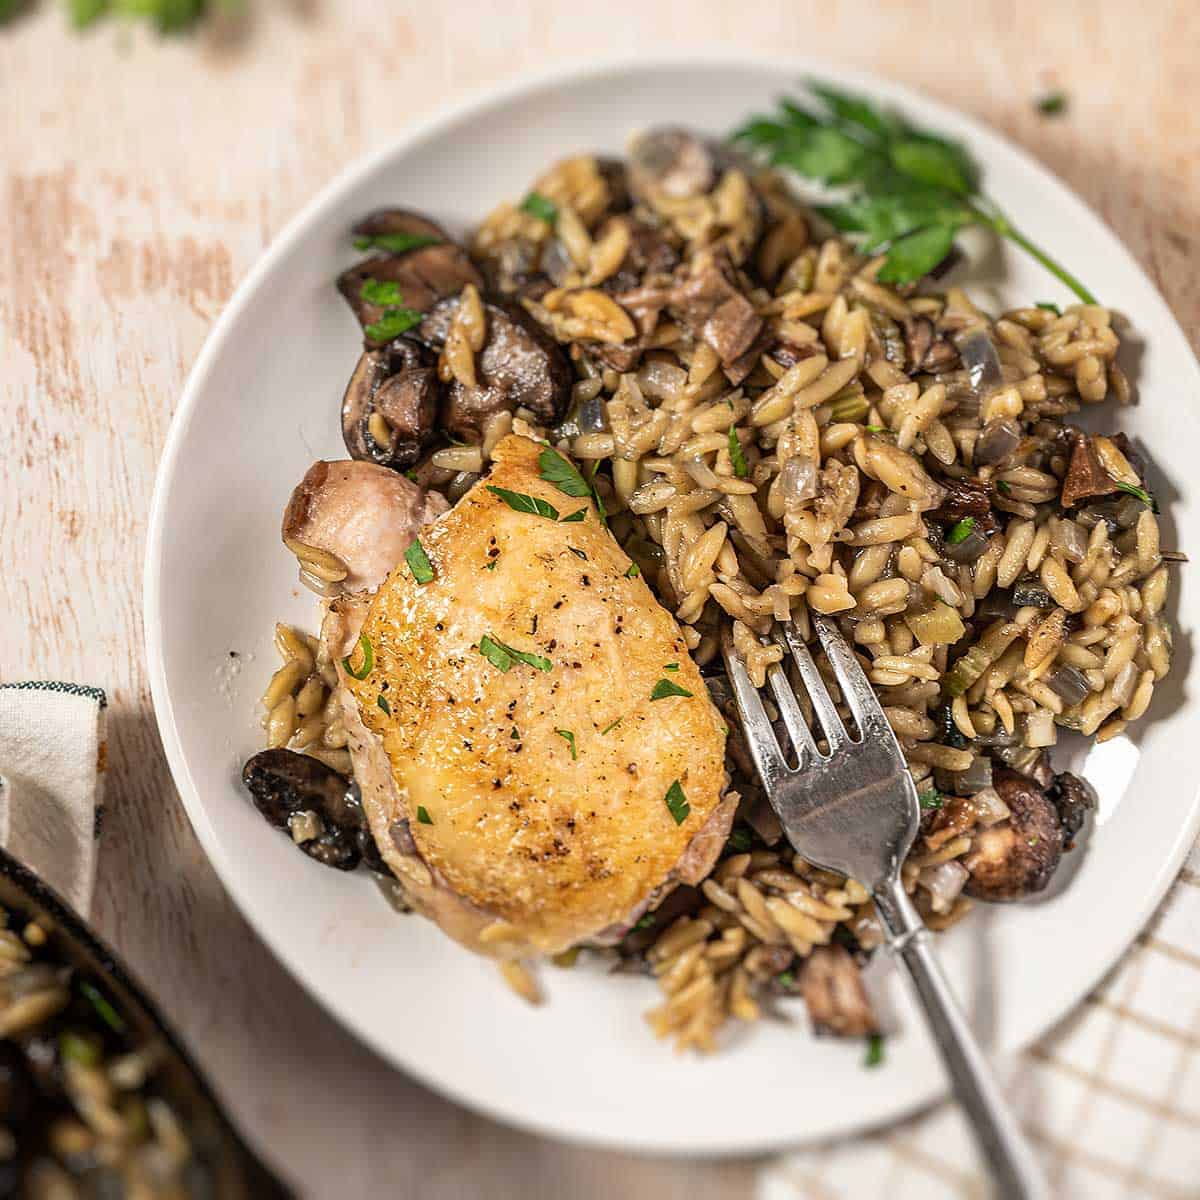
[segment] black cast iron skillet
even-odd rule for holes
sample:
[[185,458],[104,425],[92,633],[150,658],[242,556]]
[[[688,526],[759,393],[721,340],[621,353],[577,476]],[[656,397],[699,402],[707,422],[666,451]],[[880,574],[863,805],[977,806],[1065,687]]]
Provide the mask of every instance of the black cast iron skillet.
[[155,1006],[113,953],[69,906],[37,876],[0,847],[0,906],[26,920],[36,919],[49,935],[46,948],[55,959],[72,968],[79,978],[92,982],[109,998],[128,1027],[130,1045],[160,1042],[165,1054],[154,1075],[154,1091],[169,1103],[190,1138],[196,1157],[204,1164],[212,1181],[212,1194],[222,1200],[294,1200],[294,1194],[257,1159],[224,1115],[215,1096],[180,1041]]

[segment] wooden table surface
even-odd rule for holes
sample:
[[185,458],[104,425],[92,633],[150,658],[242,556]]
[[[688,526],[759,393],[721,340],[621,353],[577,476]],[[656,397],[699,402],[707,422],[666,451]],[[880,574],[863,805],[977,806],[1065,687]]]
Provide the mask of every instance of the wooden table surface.
[[[154,471],[182,383],[216,315],[277,230],[336,172],[445,101],[533,68],[577,57],[696,44],[827,55],[900,79],[990,122],[1052,167],[1110,222],[1160,287],[1195,343],[1200,315],[1200,36],[1190,0],[990,3],[624,0],[594,6],[535,0],[506,4],[348,0],[250,0],[244,26],[165,41],[109,23],[81,36],[68,31],[58,6],[46,0],[0,35],[0,679],[57,678],[103,685],[110,696],[110,806],[94,912],[98,923],[173,1015],[247,1132],[309,1196],[574,1196],[704,1200],[752,1194],[754,1163],[690,1164],[611,1155],[549,1143],[468,1113],[386,1067],[324,1014],[281,969],[234,909],[201,852],[167,772],[152,713],[141,642],[141,564]],[[1054,87],[1070,95],[1065,117],[1039,118],[1032,98]]]

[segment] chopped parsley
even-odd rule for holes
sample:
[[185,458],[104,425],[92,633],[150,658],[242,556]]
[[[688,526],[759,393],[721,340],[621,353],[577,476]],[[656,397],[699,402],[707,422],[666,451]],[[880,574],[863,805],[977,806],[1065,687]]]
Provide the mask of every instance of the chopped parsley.
[[557,522],[560,518],[559,510],[544,500],[524,493],[520,493],[492,485],[488,485],[487,490],[497,496],[515,511],[537,515]]
[[664,665],[663,670],[675,672],[680,669],[678,662],[673,662]]
[[58,1040],[60,1057],[66,1061],[75,1062],[87,1067],[94,1067],[101,1061],[102,1051],[99,1039],[79,1034],[65,1029],[59,1036]]
[[546,447],[539,455],[540,477],[568,496],[579,498],[591,497],[592,488],[579,471],[566,459],[551,447]]
[[379,321],[365,327],[364,331],[371,340],[379,342],[388,341],[405,332],[420,322],[422,318],[420,313],[403,305],[403,298],[398,284],[393,281],[386,281],[371,277],[364,280],[360,290],[362,301],[383,310]]
[[779,984],[784,988],[789,990],[795,985],[795,976],[792,971],[788,970],[781,973],[776,977]]
[[744,853],[750,851],[752,844],[752,835],[750,829],[743,825],[738,825],[731,832],[727,842],[728,847],[738,853]]
[[623,715],[613,721],[601,731],[601,736],[604,736],[620,725],[623,720]]
[[865,1068],[873,1068],[882,1064],[884,1060],[884,1039],[882,1034],[875,1033],[869,1036],[867,1040],[867,1048],[863,1063]]
[[995,485],[997,492],[1006,497],[1011,495],[1011,486],[1006,480],[998,480]]
[[651,702],[675,696],[691,698],[693,693],[670,680],[664,678],[657,681],[650,695]]
[[921,809],[931,810],[943,808],[943,795],[938,788],[934,787],[920,793],[918,798]]
[[1068,105],[1068,99],[1066,93],[1056,90],[1041,97],[1035,103],[1036,110],[1041,115],[1047,117],[1059,116],[1066,112]]
[[419,823],[427,825],[432,825],[433,821],[427,810],[424,806],[418,806],[417,811],[417,819]]
[[431,235],[410,233],[397,233],[393,234],[362,235],[354,238],[354,247],[362,252],[373,248],[383,250],[388,253],[398,255],[413,250],[440,243],[440,239]]
[[1035,303],[1037,308],[1051,312],[1057,315],[1061,315],[1061,311],[1058,305],[1052,302],[1040,301]]
[[405,559],[416,583],[422,585],[430,582],[435,578],[433,569],[425,550],[418,539],[414,539],[404,554]]
[[520,740],[521,736],[516,726],[513,726],[510,733],[510,737],[515,740]]
[[679,781],[675,780],[670,786],[664,797],[664,801],[676,825],[681,825],[687,818],[691,810]]
[[867,425],[864,427],[867,432],[878,435],[885,435],[891,432],[885,426],[877,425]]
[[530,191],[520,205],[520,210],[545,222],[553,227],[556,222],[558,214],[558,208],[549,198],[535,191]]
[[564,729],[554,729],[555,734],[563,738],[567,743],[569,747],[572,760],[576,760],[577,756],[575,736],[572,731]]
[[575,523],[583,521],[588,513],[585,506],[566,516],[561,518],[561,523]]
[[552,663],[548,658],[518,650],[499,641],[488,635],[483,635],[478,645],[479,652],[501,671],[506,673],[516,662],[520,662],[549,673],[552,669]]
[[[602,522],[606,519],[606,510],[601,497],[594,484],[598,462],[592,463],[592,480],[588,480],[565,458],[550,446],[539,453],[540,477],[566,495],[576,498],[591,498],[595,503]],[[587,510],[580,510],[582,515],[573,514],[564,520],[582,520]]]
[[391,710],[390,705],[386,697],[381,694],[377,695],[377,706],[386,714],[390,716],[391,714]]
[[87,981],[80,981],[79,986],[80,992],[104,1022],[117,1034],[125,1034],[127,1026],[125,1021],[107,998],[91,983]]
[[972,517],[965,517],[954,524],[947,533],[945,539],[948,545],[956,545],[965,541],[975,528],[976,520]]
[[728,437],[728,452],[736,478],[744,478],[748,475],[749,470],[743,450],[734,427],[730,426]]
[[363,680],[369,675],[374,666],[374,656],[372,643],[366,634],[361,634],[359,639],[357,648],[361,654],[362,664],[359,670],[355,670],[351,665],[352,654],[342,659],[342,666],[349,675],[358,680]]
[[495,569],[498,562],[498,558],[495,558],[486,563],[484,569],[491,571]]
[[630,564],[630,566],[625,573],[625,578],[637,578],[640,574],[640,568],[636,562]]
[[1116,486],[1119,490],[1127,493],[1135,497],[1148,507],[1155,513],[1159,513],[1159,507],[1154,497],[1146,490],[1137,486],[1123,482],[1117,482]]
[[652,913],[646,913],[634,924],[633,928],[635,931],[648,929],[653,927],[656,923],[656,916]]

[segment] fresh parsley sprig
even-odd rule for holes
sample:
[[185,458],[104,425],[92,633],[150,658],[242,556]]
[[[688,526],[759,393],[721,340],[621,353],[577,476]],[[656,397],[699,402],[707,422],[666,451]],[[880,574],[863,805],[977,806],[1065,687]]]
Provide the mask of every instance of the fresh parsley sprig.
[[1072,274],[1019,231],[999,208],[979,191],[979,171],[964,147],[956,142],[913,126],[893,112],[876,107],[867,100],[815,82],[808,82],[809,96],[799,103],[784,98],[772,115],[754,117],[735,133],[734,138],[760,151],[772,165],[787,168],[844,193],[846,198],[818,210],[837,228],[860,241],[866,253],[885,252],[886,258],[878,277],[886,283],[908,283],[925,276],[947,256],[960,229],[981,224],[1020,246],[1087,303],[1097,302],[1091,292]]

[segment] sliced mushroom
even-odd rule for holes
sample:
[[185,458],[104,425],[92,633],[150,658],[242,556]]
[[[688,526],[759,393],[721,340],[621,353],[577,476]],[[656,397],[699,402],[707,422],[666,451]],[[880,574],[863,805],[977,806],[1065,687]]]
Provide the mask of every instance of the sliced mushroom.
[[931,320],[923,315],[907,319],[904,326],[906,349],[911,370],[933,372],[949,370],[959,357],[959,351],[945,335],[939,334]]
[[752,304],[738,284],[727,256],[720,251],[699,254],[694,261],[690,274],[674,288],[669,305],[671,313],[697,337],[705,341],[719,356],[724,367],[732,366],[753,346],[763,329],[763,323]]
[[353,227],[352,232],[356,237],[408,237],[431,238],[437,241],[448,241],[452,240],[443,228],[423,215],[410,210],[390,208],[375,210],[364,217]]
[[319,461],[311,467],[290,498],[282,523],[282,539],[309,571],[338,590],[353,591],[376,588],[399,561],[420,529],[450,507],[439,493],[427,492],[403,475],[373,463],[352,460],[336,462]]
[[[487,338],[476,359],[477,386],[470,388],[453,379],[448,387],[441,425],[452,433],[464,435],[481,434],[489,416],[525,406],[544,424],[554,424],[567,408],[574,376],[557,344],[517,306],[485,301]],[[437,304],[420,324],[419,335],[424,342],[440,349],[444,345],[458,302],[457,296]]]
[[[422,247],[397,255],[375,255],[353,266],[338,277],[338,288],[365,330],[380,321],[386,311],[384,306],[368,302],[362,295],[364,284],[369,280],[397,284],[401,306],[424,314],[445,297],[457,295],[468,283],[483,287],[479,273],[460,246],[448,241]],[[384,343],[367,335],[364,339],[366,345],[375,348]]]
[[320,818],[322,830],[317,836],[298,843],[305,853],[326,865],[343,870],[353,870],[363,858],[361,835],[370,836],[356,790],[346,777],[315,758],[282,748],[262,751],[252,756],[244,765],[242,779],[260,812],[275,828],[289,830],[291,817],[311,812]]
[[434,433],[440,389],[434,355],[417,339],[401,336],[381,349],[364,351],[348,385],[342,404],[342,428],[345,445],[353,458],[400,470],[415,463]]
[[1110,494],[1118,490],[1117,482],[1103,466],[1091,438],[1081,433],[1075,438],[1059,500],[1064,508],[1069,508],[1086,499]]
[[1075,837],[1083,827],[1088,813],[1096,807],[1095,795],[1087,783],[1070,772],[1061,772],[1055,776],[1048,790],[1049,798],[1056,808],[1061,822],[1067,849],[1071,849]]
[[860,1037],[879,1032],[879,1026],[863,985],[859,966],[847,949],[837,944],[816,947],[805,961],[798,975],[798,984],[817,1032],[842,1037]]
[[993,787],[1010,812],[1009,818],[976,833],[971,850],[960,860],[971,876],[964,889],[967,895],[987,901],[1013,901],[1043,890],[1052,878],[1061,858],[1064,842],[1064,831],[1058,812],[1045,791],[1030,777],[1011,770],[999,769],[994,772]]
[[1000,527],[992,506],[992,494],[990,486],[981,480],[972,478],[960,479],[950,479],[944,482],[945,495],[941,503],[930,515],[938,521],[955,522],[969,517],[975,521],[974,530],[985,535],[993,533]]
[[657,196],[677,199],[703,195],[710,191],[716,182],[718,165],[712,145],[686,129],[667,127],[648,131],[635,137],[630,145],[628,174],[631,193],[636,199],[651,202]]

